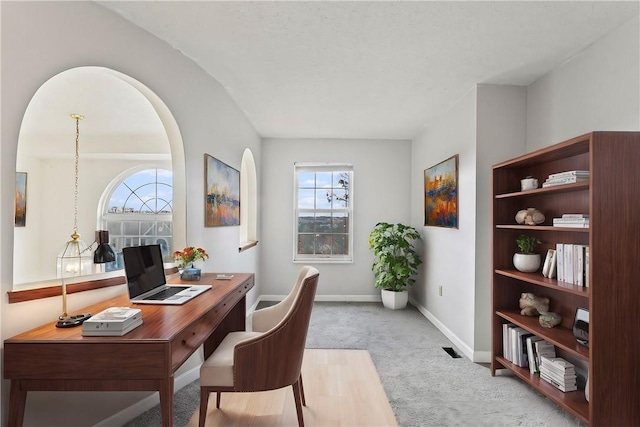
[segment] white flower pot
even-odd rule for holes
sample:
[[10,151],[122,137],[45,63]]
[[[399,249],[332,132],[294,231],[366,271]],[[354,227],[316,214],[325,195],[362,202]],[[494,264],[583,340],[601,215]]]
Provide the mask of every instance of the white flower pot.
[[381,295],[384,308],[394,309],[393,310],[399,309],[403,309],[406,307],[408,300],[408,293],[406,290],[397,292],[381,289]]
[[515,253],[513,259],[513,263],[516,269],[522,272],[535,272],[539,269],[541,262],[541,258],[540,254],[527,254]]

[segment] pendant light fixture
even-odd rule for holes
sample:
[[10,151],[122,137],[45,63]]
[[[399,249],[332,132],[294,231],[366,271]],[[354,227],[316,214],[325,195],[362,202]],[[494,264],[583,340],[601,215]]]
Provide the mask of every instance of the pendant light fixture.
[[66,278],[70,277],[83,275],[91,273],[92,265],[92,260],[91,253],[84,242],[80,238],[77,225],[78,211],[78,183],[79,161],[79,121],[85,118],[81,115],[77,114],[70,114],[76,123],[75,156],[75,161],[74,202],[74,214],[73,231],[71,235],[71,240],[67,241],[64,248],[59,254],[57,258],[57,271],[62,283],[62,297],[63,305],[62,312],[56,325],[58,327],[68,327],[77,326],[92,315],[89,314],[82,314],[73,316],[69,316],[67,312],[67,305]]

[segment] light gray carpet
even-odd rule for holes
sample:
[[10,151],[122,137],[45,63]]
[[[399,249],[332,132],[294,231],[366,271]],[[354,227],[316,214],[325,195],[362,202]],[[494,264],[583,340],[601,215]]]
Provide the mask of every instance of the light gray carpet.
[[[452,347],[451,342],[416,309],[410,305],[404,310],[386,310],[378,303],[347,303],[315,302],[307,342],[307,348],[366,349],[371,355],[399,425],[403,427],[452,426],[502,426],[561,427],[582,425],[577,420],[514,377],[508,376],[491,377],[489,369],[484,365],[473,363],[466,358],[453,358],[441,347]],[[174,418],[176,426],[185,426],[196,411],[199,403],[199,389],[197,380],[177,392],[174,399]],[[127,427],[160,426],[159,407],[155,407],[128,423]]]

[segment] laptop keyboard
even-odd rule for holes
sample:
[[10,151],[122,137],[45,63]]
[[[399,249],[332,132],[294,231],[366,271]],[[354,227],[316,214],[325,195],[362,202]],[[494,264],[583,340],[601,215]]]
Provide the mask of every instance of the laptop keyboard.
[[188,288],[189,287],[181,287],[173,286],[175,287],[170,287],[162,291],[148,297],[144,298],[146,300],[163,300],[168,298]]

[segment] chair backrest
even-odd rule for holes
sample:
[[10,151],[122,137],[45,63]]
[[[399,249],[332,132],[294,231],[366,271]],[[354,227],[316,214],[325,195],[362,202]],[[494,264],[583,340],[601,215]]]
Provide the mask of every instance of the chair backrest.
[[263,391],[281,388],[295,383],[299,378],[310,319],[319,277],[318,269],[309,266],[306,271],[298,291],[294,296],[291,307],[283,319],[274,327],[258,337],[239,343],[234,349],[234,390],[239,391]]
[[298,292],[307,274],[313,267],[309,266],[303,266],[300,270],[296,282],[287,296],[280,302],[272,306],[264,308],[254,312],[252,315],[251,326],[252,331],[259,332],[265,332],[277,325],[286,315],[289,311]]

